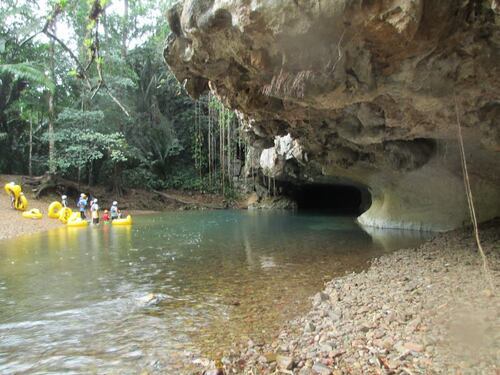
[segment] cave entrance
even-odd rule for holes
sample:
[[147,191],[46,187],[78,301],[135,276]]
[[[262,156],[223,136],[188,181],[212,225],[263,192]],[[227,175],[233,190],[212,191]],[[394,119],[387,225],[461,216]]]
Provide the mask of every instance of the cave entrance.
[[292,190],[290,195],[296,202],[299,210],[309,210],[330,212],[335,214],[352,215],[360,215],[370,207],[371,203],[371,195],[365,187],[343,184],[306,184],[299,186],[295,186]]

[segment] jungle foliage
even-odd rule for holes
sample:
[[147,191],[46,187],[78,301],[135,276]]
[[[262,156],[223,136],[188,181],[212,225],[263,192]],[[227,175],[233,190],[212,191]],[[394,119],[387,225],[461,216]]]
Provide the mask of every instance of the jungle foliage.
[[123,187],[142,187],[158,189],[173,187],[230,193],[233,179],[241,167],[242,146],[237,133],[238,122],[232,111],[227,110],[212,96],[207,95],[196,102],[191,99],[165,65],[162,55],[164,42],[170,31],[164,15],[173,1],[133,0],[60,0],[43,2],[31,0],[3,0],[0,4],[0,173],[37,175],[50,172],[78,182],[105,184],[119,193]]

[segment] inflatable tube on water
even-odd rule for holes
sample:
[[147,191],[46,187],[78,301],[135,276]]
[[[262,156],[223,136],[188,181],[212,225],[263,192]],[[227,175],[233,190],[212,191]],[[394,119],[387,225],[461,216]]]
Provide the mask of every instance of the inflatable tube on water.
[[22,215],[24,218],[35,219],[40,219],[42,218],[42,214],[39,209],[32,209],[28,211],[22,213]]
[[28,201],[24,194],[21,192],[18,198],[15,202],[15,208],[18,210],[22,211],[26,211],[28,208]]
[[71,209],[67,207],[63,207],[59,212],[59,219],[62,223],[66,224],[73,213]]
[[60,217],[60,212],[63,207],[61,203],[56,201],[50,204],[48,208],[48,215],[50,218],[57,219]]
[[132,218],[129,214],[126,218],[122,219],[116,219],[112,221],[112,225],[118,226],[125,225],[131,225],[132,223]]
[[83,220],[78,212],[74,212],[76,213],[72,213],[68,220],[66,225],[69,227],[86,227],[88,226],[88,222],[85,220]]

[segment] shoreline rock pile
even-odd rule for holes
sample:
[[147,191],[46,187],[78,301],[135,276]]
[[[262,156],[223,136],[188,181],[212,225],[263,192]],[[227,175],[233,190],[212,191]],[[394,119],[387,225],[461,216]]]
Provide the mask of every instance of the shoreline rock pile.
[[[475,242],[469,232],[455,231],[435,238],[416,249],[406,249],[376,259],[369,270],[335,279],[327,283],[325,289],[313,297],[311,310],[307,315],[288,323],[272,343],[257,345],[251,341],[238,353],[222,358],[225,373],[266,374],[278,373],[307,375],[318,374],[391,374],[466,373],[495,374],[498,369],[500,310],[500,298],[493,291],[484,274],[481,258],[475,250]],[[500,223],[496,221],[481,232],[483,246],[487,253],[491,275],[497,289],[500,278]]]

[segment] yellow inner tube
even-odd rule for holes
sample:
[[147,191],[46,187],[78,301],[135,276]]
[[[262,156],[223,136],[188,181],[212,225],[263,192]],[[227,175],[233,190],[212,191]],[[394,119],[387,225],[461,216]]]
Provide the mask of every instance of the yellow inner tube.
[[112,221],[112,225],[118,226],[123,225],[131,225],[132,223],[132,218],[129,214],[126,218],[122,219],[116,219]]
[[88,222],[86,220],[82,220],[80,214],[77,212],[73,212],[75,213],[72,213],[67,222],[67,226],[70,227],[84,227],[88,226]]
[[63,207],[59,212],[59,219],[62,223],[66,224],[73,213],[71,209],[67,207]]
[[21,192],[18,198],[15,200],[14,205],[16,209],[22,211],[26,211],[28,208],[28,201],[24,194]]
[[39,209],[32,209],[28,211],[22,213],[22,215],[24,218],[35,219],[41,219],[43,215],[42,214]]
[[21,186],[19,185],[14,184],[10,183],[7,183],[4,187],[4,189],[8,195],[13,196],[14,198],[14,208],[21,211],[26,211],[28,208],[28,201],[27,199],[22,192]]
[[18,197],[20,194],[22,190],[20,185],[10,183],[6,183],[8,184],[5,184],[4,189],[5,190],[7,194],[12,194],[16,197]]
[[59,219],[60,215],[60,212],[63,207],[61,203],[56,201],[50,204],[48,208],[48,216],[51,218],[55,219]]

